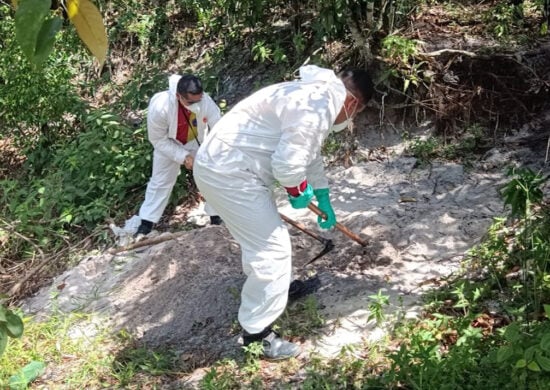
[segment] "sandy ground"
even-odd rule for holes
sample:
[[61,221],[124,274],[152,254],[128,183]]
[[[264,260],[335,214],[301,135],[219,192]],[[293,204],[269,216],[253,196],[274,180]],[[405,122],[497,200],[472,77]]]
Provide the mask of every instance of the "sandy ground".
[[[339,166],[328,169],[333,203],[339,222],[369,242],[366,248],[358,245],[338,231],[320,233],[334,241],[335,249],[312,264],[303,266],[322,249],[322,245],[294,228],[290,228],[294,251],[294,277],[319,275],[322,287],[314,294],[326,324],[315,336],[300,340],[305,350],[331,356],[339,352],[342,346],[379,338],[384,333],[368,317],[369,296],[381,291],[390,297],[390,305],[385,312],[413,316],[419,312],[422,292],[435,285],[458,268],[465,253],[483,237],[493,218],[504,214],[503,203],[498,193],[499,187],[506,182],[505,169],[511,164],[543,165],[547,142],[532,143],[533,132],[519,132],[505,140],[498,148],[491,149],[470,168],[451,162],[436,162],[423,166],[414,158],[407,156],[398,137],[390,132],[363,134],[361,143],[370,147],[358,149],[355,164],[348,168]],[[190,368],[203,367],[218,359],[239,355],[239,329],[236,322],[240,288],[244,280],[240,265],[240,249],[223,226],[208,226],[181,233],[178,237],[159,244],[120,254],[96,253],[83,258],[78,266],[58,277],[50,287],[42,290],[23,305],[27,312],[42,315],[52,310],[93,312],[96,316],[109,319],[115,329],[126,328],[147,346],[172,348],[178,351],[182,364]],[[308,210],[293,210],[282,193],[276,193],[280,212],[316,230],[316,216]],[[200,208],[192,218],[202,220]],[[88,336],[93,336],[93,327],[87,327]],[[374,150],[377,157],[371,160]]]

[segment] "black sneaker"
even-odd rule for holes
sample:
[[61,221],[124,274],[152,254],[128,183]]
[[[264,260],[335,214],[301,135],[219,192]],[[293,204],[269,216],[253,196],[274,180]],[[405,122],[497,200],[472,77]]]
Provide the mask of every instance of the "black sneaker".
[[152,230],[153,224],[154,223],[146,220],[142,220],[140,226],[139,226],[135,235],[145,235],[149,234]]
[[221,217],[217,216],[210,216],[210,224],[213,225],[221,225],[223,221],[222,221]]
[[291,282],[288,293],[288,297],[289,301],[293,301],[311,294],[318,290],[321,284],[320,280],[318,276],[313,277],[305,280],[304,281],[300,280],[295,280]]
[[244,345],[246,346],[254,342],[262,342],[263,350],[263,357],[269,360],[282,360],[295,357],[301,352],[300,347],[296,344],[285,340],[276,332],[268,328],[259,334],[250,334],[245,331],[243,334]]

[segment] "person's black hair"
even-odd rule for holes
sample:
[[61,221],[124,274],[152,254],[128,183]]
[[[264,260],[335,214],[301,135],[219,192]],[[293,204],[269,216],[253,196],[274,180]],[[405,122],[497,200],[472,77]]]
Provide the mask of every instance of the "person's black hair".
[[347,89],[350,89],[352,93],[360,93],[363,100],[362,103],[365,104],[371,99],[374,93],[374,84],[368,72],[362,69],[349,69],[341,72],[339,75]]
[[179,80],[177,86],[177,92],[181,95],[188,94],[192,94],[194,95],[203,93],[203,90],[201,80],[197,77],[193,75],[183,75]]

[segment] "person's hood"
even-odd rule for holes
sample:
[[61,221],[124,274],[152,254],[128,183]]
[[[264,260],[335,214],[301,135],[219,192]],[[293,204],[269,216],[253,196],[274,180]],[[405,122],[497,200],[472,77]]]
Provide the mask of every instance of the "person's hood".
[[177,99],[176,95],[177,89],[177,84],[181,77],[181,75],[174,74],[169,77],[169,97],[170,103],[176,103]]
[[299,76],[302,81],[306,82],[319,81],[323,81],[329,83],[339,81],[339,79],[336,75],[333,70],[322,68],[316,65],[306,65],[299,68]]
[[329,90],[333,96],[333,105],[332,109],[336,116],[343,106],[347,92],[344,84],[340,78],[335,74],[333,70],[320,67],[316,65],[306,65],[299,68],[300,82],[323,82],[329,84]]

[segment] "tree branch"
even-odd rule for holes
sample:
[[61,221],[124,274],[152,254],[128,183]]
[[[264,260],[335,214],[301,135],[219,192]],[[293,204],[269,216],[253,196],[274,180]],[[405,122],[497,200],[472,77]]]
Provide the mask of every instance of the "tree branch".
[[166,233],[161,236],[148,239],[144,239],[136,242],[134,242],[128,245],[116,248],[110,248],[108,251],[109,254],[116,254],[146,246],[154,245],[160,243],[178,238],[188,231],[182,231],[175,233]]

